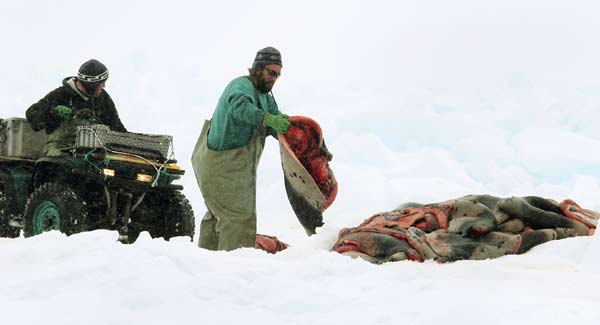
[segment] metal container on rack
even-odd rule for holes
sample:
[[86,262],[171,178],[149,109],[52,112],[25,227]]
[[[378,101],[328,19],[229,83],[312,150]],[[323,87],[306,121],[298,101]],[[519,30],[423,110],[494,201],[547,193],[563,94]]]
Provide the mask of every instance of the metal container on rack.
[[0,119],[0,156],[9,157],[29,159],[36,159],[42,156],[44,147],[48,138],[47,134],[43,131],[36,132],[32,130],[29,124],[25,118],[8,118],[6,119]]

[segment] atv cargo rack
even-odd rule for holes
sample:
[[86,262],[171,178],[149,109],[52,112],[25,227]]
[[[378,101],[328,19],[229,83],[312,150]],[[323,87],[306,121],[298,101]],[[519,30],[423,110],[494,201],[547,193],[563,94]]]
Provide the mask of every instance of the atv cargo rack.
[[163,161],[171,159],[173,153],[172,136],[166,135],[153,135],[137,133],[112,131],[108,126],[97,124],[86,126],[78,126],[77,131],[77,136],[75,144],[75,148],[82,149],[107,148],[111,150],[134,154]]

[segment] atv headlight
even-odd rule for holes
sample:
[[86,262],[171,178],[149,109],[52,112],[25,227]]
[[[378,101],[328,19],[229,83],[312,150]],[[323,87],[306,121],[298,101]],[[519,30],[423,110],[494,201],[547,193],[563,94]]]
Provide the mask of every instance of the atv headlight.
[[115,175],[115,170],[106,168],[102,170],[104,175],[107,176],[109,176],[114,177]]
[[167,169],[176,170],[181,170],[181,167],[179,165],[173,164],[168,164],[165,166]]
[[137,174],[136,179],[137,181],[142,182],[152,182],[153,178],[153,176],[146,174]]

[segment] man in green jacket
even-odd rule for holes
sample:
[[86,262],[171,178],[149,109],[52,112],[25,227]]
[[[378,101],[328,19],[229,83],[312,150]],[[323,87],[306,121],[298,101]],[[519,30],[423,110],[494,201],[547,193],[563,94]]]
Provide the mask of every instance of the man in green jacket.
[[192,156],[192,165],[208,211],[201,222],[199,246],[211,250],[231,250],[242,247],[255,247],[256,233],[256,172],[267,134],[277,138],[277,134],[287,132],[290,124],[287,120],[288,116],[280,112],[271,92],[272,87],[280,75],[282,67],[281,55],[279,51],[271,46],[258,51],[248,75],[236,78],[228,84],[219,100],[211,121],[206,121]]

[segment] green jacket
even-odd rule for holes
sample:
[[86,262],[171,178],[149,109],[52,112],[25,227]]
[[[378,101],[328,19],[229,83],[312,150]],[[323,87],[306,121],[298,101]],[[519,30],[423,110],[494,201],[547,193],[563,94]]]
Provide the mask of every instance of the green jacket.
[[[262,124],[265,114],[268,112],[272,114],[280,114],[276,102],[270,94],[264,94],[258,91],[254,86],[249,76],[243,76],[235,79],[229,83],[220,98],[218,104],[212,117],[210,130],[208,136],[208,148],[212,150],[219,151],[228,150],[242,147],[248,144],[256,128]],[[276,132],[269,128],[268,133],[276,137]]]

